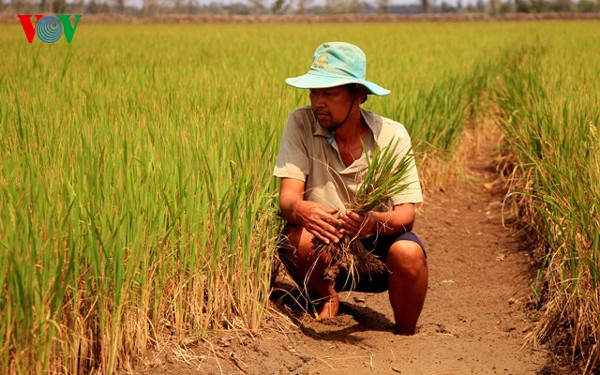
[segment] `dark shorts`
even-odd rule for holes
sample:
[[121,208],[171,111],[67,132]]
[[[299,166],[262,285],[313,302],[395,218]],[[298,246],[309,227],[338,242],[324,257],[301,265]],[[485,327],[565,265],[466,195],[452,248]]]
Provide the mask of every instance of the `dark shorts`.
[[[359,274],[357,279],[352,286],[352,280],[347,273],[341,271],[336,280],[335,289],[339,291],[346,290],[352,290],[364,292],[371,292],[376,293],[388,290],[388,271],[384,269],[383,273]],[[424,246],[416,234],[412,232],[409,231],[398,234],[392,235],[381,235],[368,237],[361,240],[366,250],[370,251],[380,259],[384,263],[386,263],[388,253],[393,243],[403,240],[414,242],[420,246],[423,251],[424,256],[427,260],[427,254]]]
[[[336,279],[335,287],[336,291],[351,290],[376,293],[388,290],[388,270],[382,272],[369,274],[371,275],[360,274],[352,286],[352,280],[346,272],[341,272]],[[388,252],[393,243],[403,240],[411,241],[417,243],[423,251],[424,257],[427,258],[427,254],[424,246],[418,237],[412,232],[409,231],[398,234],[392,235],[380,235],[368,237],[361,240],[367,251],[370,251],[380,259],[385,264]],[[279,256],[283,264],[288,270],[290,259],[286,259],[284,252],[280,248]]]

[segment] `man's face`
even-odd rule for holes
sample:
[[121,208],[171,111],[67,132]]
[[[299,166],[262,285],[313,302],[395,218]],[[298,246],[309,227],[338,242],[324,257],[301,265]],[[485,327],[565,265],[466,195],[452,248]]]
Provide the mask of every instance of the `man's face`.
[[310,89],[310,94],[311,108],[320,125],[326,129],[334,129],[338,127],[346,117],[351,106],[356,106],[361,102],[358,100],[353,100],[354,93],[346,86],[338,86],[338,87],[315,89]]

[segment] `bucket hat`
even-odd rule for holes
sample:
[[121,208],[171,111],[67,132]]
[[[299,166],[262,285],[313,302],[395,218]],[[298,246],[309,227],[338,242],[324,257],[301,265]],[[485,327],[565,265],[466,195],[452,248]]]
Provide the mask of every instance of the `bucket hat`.
[[366,55],[360,48],[352,44],[344,42],[328,42],[320,45],[316,50],[314,54],[313,62],[308,73],[301,76],[285,79],[287,84],[297,88],[308,89],[325,88],[339,86],[354,83],[362,85],[366,88],[369,94],[380,95],[388,95],[390,91],[376,84],[366,80]]

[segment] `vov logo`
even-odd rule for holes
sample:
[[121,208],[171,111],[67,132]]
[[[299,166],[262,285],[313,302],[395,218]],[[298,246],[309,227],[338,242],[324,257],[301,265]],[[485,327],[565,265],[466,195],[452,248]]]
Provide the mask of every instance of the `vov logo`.
[[71,43],[80,18],[82,14],[74,14],[75,22],[73,26],[70,20],[71,14],[64,14],[53,16],[45,16],[36,14],[36,26],[34,27],[31,20],[32,14],[19,14],[18,17],[22,25],[28,43],[32,43],[35,35],[37,34],[39,40],[45,43],[50,44],[57,42],[61,37],[64,31],[64,33],[67,43]]

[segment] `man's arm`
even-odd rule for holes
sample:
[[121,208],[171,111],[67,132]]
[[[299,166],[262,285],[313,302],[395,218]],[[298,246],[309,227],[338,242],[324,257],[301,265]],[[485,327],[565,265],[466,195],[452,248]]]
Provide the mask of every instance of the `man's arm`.
[[415,218],[415,208],[413,203],[407,203],[394,206],[392,211],[386,212],[371,212],[371,215],[375,217],[378,226],[377,230],[381,233],[388,235],[412,230]]
[[339,224],[339,220],[333,216],[339,210],[330,208],[314,202],[304,200],[305,181],[288,178],[281,178],[281,188],[279,200],[282,217],[291,224],[298,224],[303,226],[307,231],[326,243],[333,242],[338,243],[341,236],[338,230]]
[[359,234],[359,237],[364,237],[375,233],[379,233],[389,235],[411,230],[413,226],[415,218],[415,211],[413,203],[406,203],[393,206],[393,211],[383,212],[379,212],[371,211],[364,217],[351,210],[341,214],[340,219],[341,228],[341,233],[351,235]]

